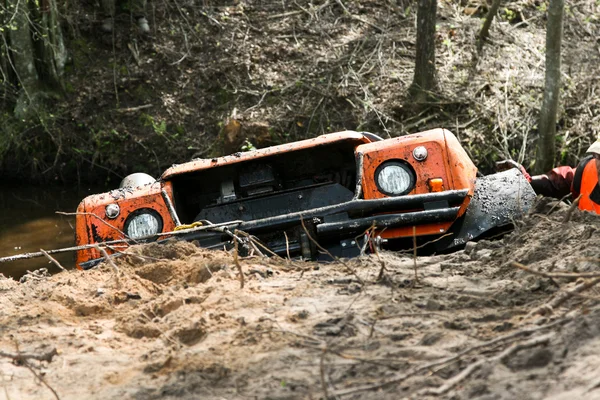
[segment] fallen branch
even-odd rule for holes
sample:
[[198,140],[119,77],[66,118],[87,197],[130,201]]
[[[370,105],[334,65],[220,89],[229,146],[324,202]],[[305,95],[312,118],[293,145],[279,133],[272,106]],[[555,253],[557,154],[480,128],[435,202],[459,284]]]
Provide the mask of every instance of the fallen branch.
[[525,265],[515,261],[508,264],[519,269],[523,270],[532,274],[549,278],[589,278],[600,277],[600,272],[583,272],[579,273],[571,272],[545,272],[533,269],[526,266]]
[[600,283],[600,272],[568,273],[556,272],[552,273],[544,272],[532,269],[520,263],[514,261],[509,264],[514,267],[539,276],[550,278],[594,278],[580,283],[570,290],[560,292],[548,302],[529,313],[529,315],[541,314],[542,315],[551,314],[556,308],[560,306],[572,297],[580,295],[580,293],[589,289]]
[[266,19],[269,20],[287,17],[296,15],[301,14],[305,11],[303,10],[294,10],[296,11],[292,11],[279,14],[273,15],[268,16]]
[[24,366],[41,382],[51,391],[56,399],[60,400],[58,394],[45,380],[42,375],[36,372],[28,362],[29,360],[33,360],[51,362],[54,356],[58,355],[58,352],[56,348],[53,348],[48,351],[44,353],[23,353],[19,352],[15,353],[7,352],[0,350],[0,357],[12,359],[13,363]]
[[559,292],[553,299],[538,308],[530,313],[529,315],[536,314],[544,315],[552,313],[555,309],[559,307],[568,300],[572,297],[579,295],[580,293],[589,289],[597,285],[600,281],[600,277],[581,282],[572,289],[568,291]]
[[[117,109],[116,111],[120,113],[127,113],[134,112],[146,109],[153,107],[153,104],[147,104],[139,106],[126,108]],[[138,61],[137,58],[136,61]]]
[[437,388],[428,388],[418,392],[417,396],[434,395],[443,395],[454,387],[459,384],[471,375],[475,371],[485,364],[501,361],[520,350],[548,343],[554,335],[552,332],[538,337],[533,338],[525,342],[514,344],[496,356],[488,358],[485,357],[470,365],[462,371],[448,380],[445,384]]
[[[556,202],[546,214],[546,215],[550,215],[559,204],[561,204],[570,197],[573,195],[570,193],[568,193],[568,194],[564,196],[558,201],[556,201]],[[533,207],[532,208],[533,210]]]
[[345,14],[347,14],[350,18],[368,25],[372,27],[381,32],[384,32],[384,29],[371,22],[360,17],[352,14],[345,6],[342,2],[341,0],[336,0],[336,1],[340,6],[343,10]]
[[57,400],[61,400],[58,394],[54,389],[54,388],[47,383],[41,374],[37,372],[26,362],[24,362],[23,365],[41,382],[49,389]]
[[320,370],[321,384],[324,396],[324,399],[329,399],[329,396],[327,388],[327,384],[325,376],[325,366],[324,364],[325,360],[325,356],[327,351],[326,347],[322,349],[322,354],[321,354],[319,366],[320,366]]
[[411,377],[420,373],[431,370],[433,368],[443,365],[447,365],[457,361],[466,355],[478,350],[493,346],[518,337],[523,336],[559,325],[571,320],[571,318],[563,318],[547,324],[530,328],[526,328],[501,336],[466,349],[453,356],[445,358],[422,365],[408,372],[401,375],[397,375],[391,379],[379,383],[338,390],[330,394],[334,396],[343,396],[365,391],[369,391],[378,389],[402,382]]
[[415,317],[432,316],[440,317],[444,318],[446,317],[442,314],[433,312],[424,312],[420,313],[409,313],[393,314],[384,316],[377,318],[378,321],[383,320],[385,320],[397,318]]
[[44,353],[20,353],[22,352],[14,353],[8,352],[0,350],[0,357],[4,358],[8,358],[12,359],[15,363],[20,363],[27,360],[33,360],[51,362],[54,356],[58,355],[57,348],[53,348],[48,351]]

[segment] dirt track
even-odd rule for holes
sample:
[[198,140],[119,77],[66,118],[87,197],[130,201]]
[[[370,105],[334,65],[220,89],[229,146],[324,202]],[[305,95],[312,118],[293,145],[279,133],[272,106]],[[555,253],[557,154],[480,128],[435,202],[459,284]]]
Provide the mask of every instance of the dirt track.
[[[202,250],[187,242],[162,246],[152,245],[131,250],[135,254],[116,260],[119,272],[107,264],[88,272],[69,271],[45,278],[30,277],[24,284],[0,279],[0,354],[9,353],[0,358],[0,399],[50,399],[55,397],[34,373],[56,392],[59,399],[197,399],[295,398],[464,399],[543,399],[600,398],[600,309],[594,287],[552,309],[541,307],[582,282],[569,278],[547,278],[514,268],[508,264],[513,259],[541,271],[597,271],[598,217],[575,212],[570,222],[563,224],[566,206],[559,205],[549,216],[550,203],[518,225],[516,232],[498,241],[484,241],[455,254],[417,258],[418,282],[414,278],[414,260],[408,255],[386,253],[342,263],[316,264],[271,259],[249,258],[242,260],[246,286],[242,289],[230,253]],[[17,360],[10,359],[15,354],[48,355],[51,361]]]

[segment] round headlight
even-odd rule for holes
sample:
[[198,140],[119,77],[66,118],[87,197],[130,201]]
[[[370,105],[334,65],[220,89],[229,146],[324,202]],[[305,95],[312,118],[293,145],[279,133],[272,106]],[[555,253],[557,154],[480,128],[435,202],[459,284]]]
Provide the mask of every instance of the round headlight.
[[415,184],[415,176],[411,167],[407,164],[401,161],[387,161],[380,165],[375,172],[375,179],[377,187],[382,193],[393,196],[402,195],[411,191]]
[[150,209],[140,209],[129,215],[125,223],[124,231],[127,236],[132,239],[140,239],[154,235],[162,232],[163,224],[161,216],[154,210]]

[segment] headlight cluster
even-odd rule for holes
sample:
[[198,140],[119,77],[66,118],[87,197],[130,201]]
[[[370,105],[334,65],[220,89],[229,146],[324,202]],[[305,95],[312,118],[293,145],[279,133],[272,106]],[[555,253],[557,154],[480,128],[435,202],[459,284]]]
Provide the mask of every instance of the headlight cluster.
[[405,162],[398,160],[392,160],[382,163],[377,169],[375,173],[375,181],[378,188],[382,193],[392,196],[396,196],[405,194],[409,192],[414,188],[416,179],[412,168]]
[[130,239],[140,239],[155,235],[162,232],[163,224],[161,216],[155,210],[149,209],[139,209],[129,215],[125,223],[124,232]]

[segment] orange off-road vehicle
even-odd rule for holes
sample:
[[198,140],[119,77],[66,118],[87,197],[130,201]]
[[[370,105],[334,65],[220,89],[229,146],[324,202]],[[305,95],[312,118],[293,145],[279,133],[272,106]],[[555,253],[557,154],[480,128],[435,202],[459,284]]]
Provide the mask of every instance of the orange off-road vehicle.
[[[157,181],[145,174],[133,174],[124,179],[119,189],[85,198],[77,209],[76,230],[77,246],[108,242],[112,246],[126,246],[135,242],[160,241],[173,236],[195,241],[204,248],[231,248],[234,239],[246,249],[258,243],[264,252],[308,259],[324,258],[323,249],[336,256],[349,257],[381,247],[393,249],[412,245],[415,238],[421,243],[433,242],[436,251],[445,251],[479,237],[496,228],[508,225],[529,209],[536,195],[527,181],[516,169],[478,178],[477,169],[453,134],[443,128],[385,140],[371,133],[347,131],[323,135],[312,139],[211,159],[198,159],[168,168]],[[104,258],[98,248],[89,247],[77,252],[77,267],[85,269],[91,268]]]

